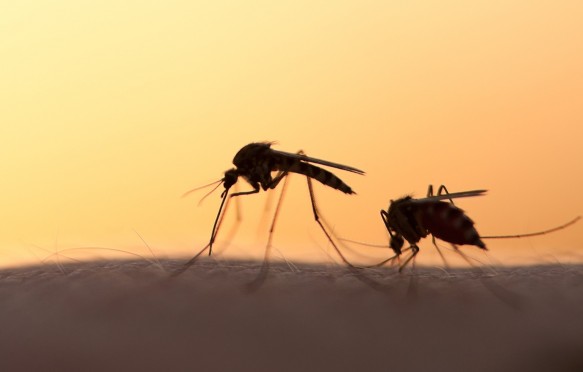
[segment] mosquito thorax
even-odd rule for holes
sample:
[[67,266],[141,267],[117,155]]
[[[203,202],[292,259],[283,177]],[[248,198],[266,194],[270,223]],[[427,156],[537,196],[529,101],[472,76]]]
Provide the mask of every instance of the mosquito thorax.
[[250,143],[239,150],[233,159],[233,163],[238,167],[242,167],[251,160],[255,161],[258,159],[262,159],[265,155],[270,149],[271,143]]

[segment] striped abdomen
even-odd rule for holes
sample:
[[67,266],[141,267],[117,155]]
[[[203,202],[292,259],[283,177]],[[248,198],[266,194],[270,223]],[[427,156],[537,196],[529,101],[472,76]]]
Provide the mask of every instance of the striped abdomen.
[[419,223],[435,237],[447,242],[454,244],[465,245],[465,244],[478,246],[483,249],[487,249],[485,245],[481,240],[479,235],[474,226],[474,222],[461,209],[450,203],[442,201],[429,201],[417,204]]
[[348,194],[354,194],[354,191],[339,178],[332,173],[324,169],[308,163],[289,158],[280,158],[276,165],[277,170],[285,171],[302,174],[311,178],[315,179],[325,185],[341,191]]

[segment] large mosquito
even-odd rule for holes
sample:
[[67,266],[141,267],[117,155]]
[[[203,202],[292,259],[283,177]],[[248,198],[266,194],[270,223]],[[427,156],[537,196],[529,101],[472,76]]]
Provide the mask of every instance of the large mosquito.
[[[301,151],[295,154],[271,149],[272,142],[259,142],[246,145],[238,151],[233,160],[235,167],[226,171],[223,178],[216,182],[215,190],[222,182],[224,189],[221,195],[222,200],[213,226],[209,243],[180,269],[176,274],[181,273],[193,264],[201,254],[208,250],[210,255],[224,216],[227,210],[228,202],[232,197],[259,193],[261,189],[265,191],[276,188],[280,182],[284,181],[269,233],[264,259],[260,273],[252,284],[256,286],[260,285],[266,277],[269,266],[268,262],[273,234],[280,206],[282,202],[286,184],[289,173],[298,173],[306,176],[314,218],[340,257],[348,266],[353,267],[337,247],[332,238],[322,223],[313,192],[312,178],[325,185],[348,194],[356,194],[351,188],[339,178],[330,172],[313,164],[318,164],[359,174],[364,176],[364,171],[348,166],[307,156]],[[238,181],[240,176],[250,184],[253,190],[233,193],[229,195],[230,188]],[[198,189],[189,190],[185,195]],[[277,172],[274,176],[271,172]]]
[[[411,254],[407,258],[399,267],[400,272],[419,253],[417,242],[431,234],[434,245],[445,263],[445,259],[435,240],[437,238],[451,244],[456,252],[467,260],[466,256],[458,249],[456,245],[473,245],[483,250],[488,250],[482,239],[522,238],[542,235],[563,229],[573,224],[579,220],[580,216],[560,226],[547,230],[525,234],[490,236],[480,236],[474,226],[474,222],[467,216],[463,210],[454,205],[453,199],[457,198],[481,196],[485,194],[487,190],[475,190],[453,193],[449,193],[444,185],[440,186],[436,195],[433,194],[433,186],[429,185],[426,198],[415,199],[409,195],[390,202],[388,210],[381,210],[380,214],[390,236],[390,248],[395,252],[393,256],[372,267],[378,267],[399,258],[404,250],[410,250]],[[403,250],[402,248],[405,240],[409,243],[409,247]]]

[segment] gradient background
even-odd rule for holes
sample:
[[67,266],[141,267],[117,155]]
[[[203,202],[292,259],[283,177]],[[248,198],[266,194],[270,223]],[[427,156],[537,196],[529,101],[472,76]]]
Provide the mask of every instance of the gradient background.
[[[583,213],[583,128],[583,2],[567,1],[398,2],[231,1],[201,2],[179,1],[22,1],[0,4],[0,177],[0,266],[39,261],[53,252],[88,246],[108,247],[150,255],[137,230],[158,256],[190,255],[206,245],[220,200],[218,191],[196,207],[206,190],[182,200],[185,191],[221,178],[238,149],[251,141],[278,140],[277,149],[292,152],[302,149],[309,155],[360,168],[368,173],[364,177],[341,171],[333,171],[359,193],[353,197],[318,185],[316,191],[322,212],[340,236],[382,244],[388,236],[377,212],[392,199],[410,193],[423,197],[428,184],[446,184],[452,192],[487,187],[489,196],[458,202],[476,222],[481,235],[520,233],[552,227]],[[291,177],[275,240],[275,255],[301,260],[328,260],[329,246],[312,219],[304,178]],[[508,241],[487,241],[492,253],[484,259],[506,262],[580,262],[583,257],[583,224],[546,237]],[[264,214],[266,194],[241,199],[242,225],[228,250],[217,245],[217,254],[245,257],[261,256],[271,214]],[[386,257],[387,251],[356,247],[352,259],[364,263],[366,257]],[[430,262],[435,253],[429,240],[423,243],[419,263]],[[108,256],[107,251],[66,251],[70,257]],[[224,243],[233,219],[227,220],[222,236]]]

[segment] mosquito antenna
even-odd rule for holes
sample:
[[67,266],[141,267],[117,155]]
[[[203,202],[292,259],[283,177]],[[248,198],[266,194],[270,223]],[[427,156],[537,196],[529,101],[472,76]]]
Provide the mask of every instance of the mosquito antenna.
[[189,195],[194,192],[216,184],[218,184],[212,190],[203,197],[199,203],[199,204],[210,194],[215,191],[224,180],[224,178],[221,179],[213,182],[190,190],[184,193],[181,197],[183,198]]
[[576,223],[582,216],[578,216],[570,221],[562,225],[550,229],[532,233],[512,235],[507,235],[485,236],[481,236],[482,239],[499,239],[520,238],[529,237],[543,235],[553,232],[561,230],[567,227]]
[[209,192],[202,197],[199,201],[197,205],[200,206],[204,200],[205,199],[215,191],[221,184],[222,183],[219,183]]

